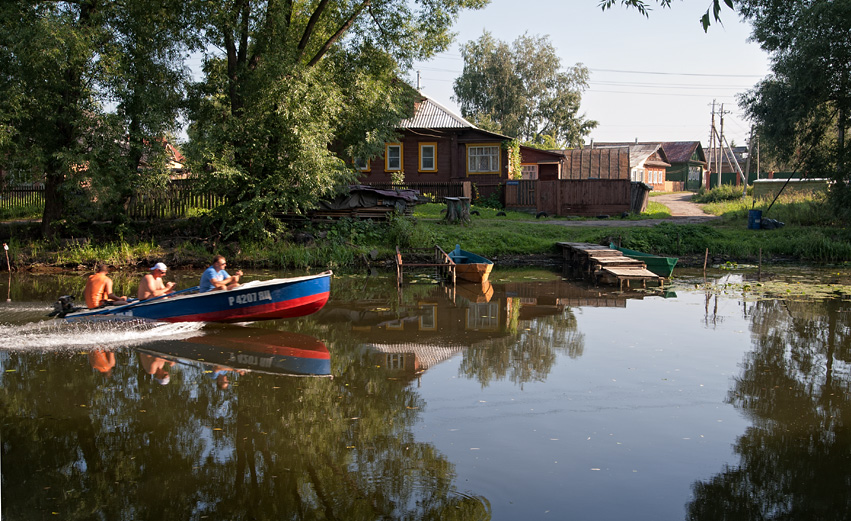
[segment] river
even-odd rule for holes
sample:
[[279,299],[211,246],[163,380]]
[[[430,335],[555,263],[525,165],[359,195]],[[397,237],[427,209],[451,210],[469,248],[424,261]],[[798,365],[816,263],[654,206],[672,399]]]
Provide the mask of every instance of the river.
[[[280,519],[518,520],[839,519],[851,511],[847,486],[851,479],[851,303],[848,268],[837,270],[784,269],[759,282],[749,269],[700,273],[680,270],[664,290],[618,292],[546,271],[495,271],[491,286],[460,285],[454,291],[421,276],[399,290],[389,276],[334,275],[329,303],[316,314],[298,319],[231,325],[122,323],[62,324],[46,317],[58,295],[82,292],[82,276],[13,274],[0,280],[0,371],[3,519],[123,520]],[[116,291],[130,294],[136,280],[117,275]],[[183,288],[199,274],[168,273]],[[245,280],[277,275],[249,272]]]

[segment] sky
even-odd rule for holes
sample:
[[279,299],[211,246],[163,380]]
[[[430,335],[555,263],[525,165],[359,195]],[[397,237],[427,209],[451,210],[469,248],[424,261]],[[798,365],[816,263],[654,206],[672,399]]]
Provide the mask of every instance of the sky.
[[597,0],[493,0],[483,10],[463,12],[455,24],[456,40],[450,49],[429,61],[416,63],[409,82],[416,87],[419,70],[421,92],[460,115],[460,108],[453,100],[453,82],[464,70],[459,44],[478,39],[486,30],[499,40],[511,44],[519,35],[548,36],[559,56],[563,70],[580,62],[590,70],[589,88],[582,95],[582,111],[587,119],[597,120],[599,124],[589,137],[596,142],[626,141],[699,141],[708,147],[712,120],[712,103],[716,102],[716,128],[720,129],[721,103],[724,111],[724,136],[733,145],[746,145],[751,128],[736,100],[736,95],[749,89],[769,73],[769,57],[756,43],[749,42],[750,27],[725,7],[722,13],[722,24],[714,23],[706,34],[699,22],[712,0],[683,0],[666,9],[654,5],[649,17],[645,17],[636,10],[618,6],[602,12]]

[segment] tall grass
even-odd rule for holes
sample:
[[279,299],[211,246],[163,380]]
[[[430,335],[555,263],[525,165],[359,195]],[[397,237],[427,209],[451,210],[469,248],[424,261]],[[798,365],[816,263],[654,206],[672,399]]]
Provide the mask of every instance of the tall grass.
[[[701,186],[697,193],[693,196],[692,201],[699,204],[705,204],[716,203],[741,199],[743,195],[742,188],[732,185],[723,185],[707,190]],[[752,193],[752,188],[747,189]]]
[[41,219],[44,209],[44,203],[39,204],[19,205],[18,206],[0,207],[0,220],[38,219]]
[[823,193],[806,193],[781,195],[772,206],[770,199],[759,199],[755,201],[751,196],[742,197],[732,200],[707,204],[703,209],[709,213],[721,216],[723,224],[746,223],[749,210],[759,210],[763,212],[762,217],[775,219],[789,225],[814,226],[831,226],[839,223],[836,213],[828,201],[828,196]]

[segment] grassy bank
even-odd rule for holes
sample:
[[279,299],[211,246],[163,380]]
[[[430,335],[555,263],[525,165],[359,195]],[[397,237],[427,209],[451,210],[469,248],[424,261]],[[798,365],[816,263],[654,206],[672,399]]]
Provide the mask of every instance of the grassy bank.
[[[714,203],[707,208],[723,217],[711,225],[675,224],[668,222],[653,226],[609,227],[594,219],[572,224],[568,219],[539,220],[528,214],[508,211],[498,216],[499,210],[473,207],[478,213],[467,227],[442,222],[442,205],[431,204],[418,206],[413,219],[395,218],[388,223],[344,219],[337,222],[300,228],[287,235],[261,243],[223,242],[210,239],[202,220],[190,220],[137,229],[124,226],[118,236],[106,230],[87,240],[33,241],[25,239],[26,234],[17,234],[9,241],[11,262],[18,269],[49,267],[89,270],[99,260],[121,269],[144,269],[158,261],[166,262],[170,267],[201,268],[209,264],[212,255],[219,253],[228,256],[231,265],[256,269],[358,269],[364,266],[391,262],[397,244],[403,249],[439,245],[447,251],[457,244],[503,263],[522,265],[526,256],[558,256],[557,242],[619,243],[626,247],[647,252],[680,257],[682,264],[702,262],[707,248],[713,258],[742,263],[755,261],[762,254],[763,262],[790,260],[806,263],[841,263],[851,261],[851,232],[831,221],[832,215],[823,200],[811,198],[776,202],[769,215],[788,224],[782,228],[774,230],[747,230],[747,211],[754,206],[753,201],[738,199]],[[669,213],[664,206],[655,203],[645,215],[625,220],[665,217]]]

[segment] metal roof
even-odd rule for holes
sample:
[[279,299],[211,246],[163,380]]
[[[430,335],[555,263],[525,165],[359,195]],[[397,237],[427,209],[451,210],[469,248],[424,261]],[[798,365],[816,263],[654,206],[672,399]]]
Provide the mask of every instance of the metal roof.
[[703,149],[698,141],[677,141],[675,142],[661,142],[662,146],[670,162],[682,163],[686,163],[690,161],[693,154],[699,149],[699,161],[704,161]]
[[419,128],[477,128],[472,123],[457,115],[430,98],[423,95],[423,97],[419,102],[415,103],[414,110],[414,115],[410,118],[404,120],[399,124],[398,128],[406,129]]

